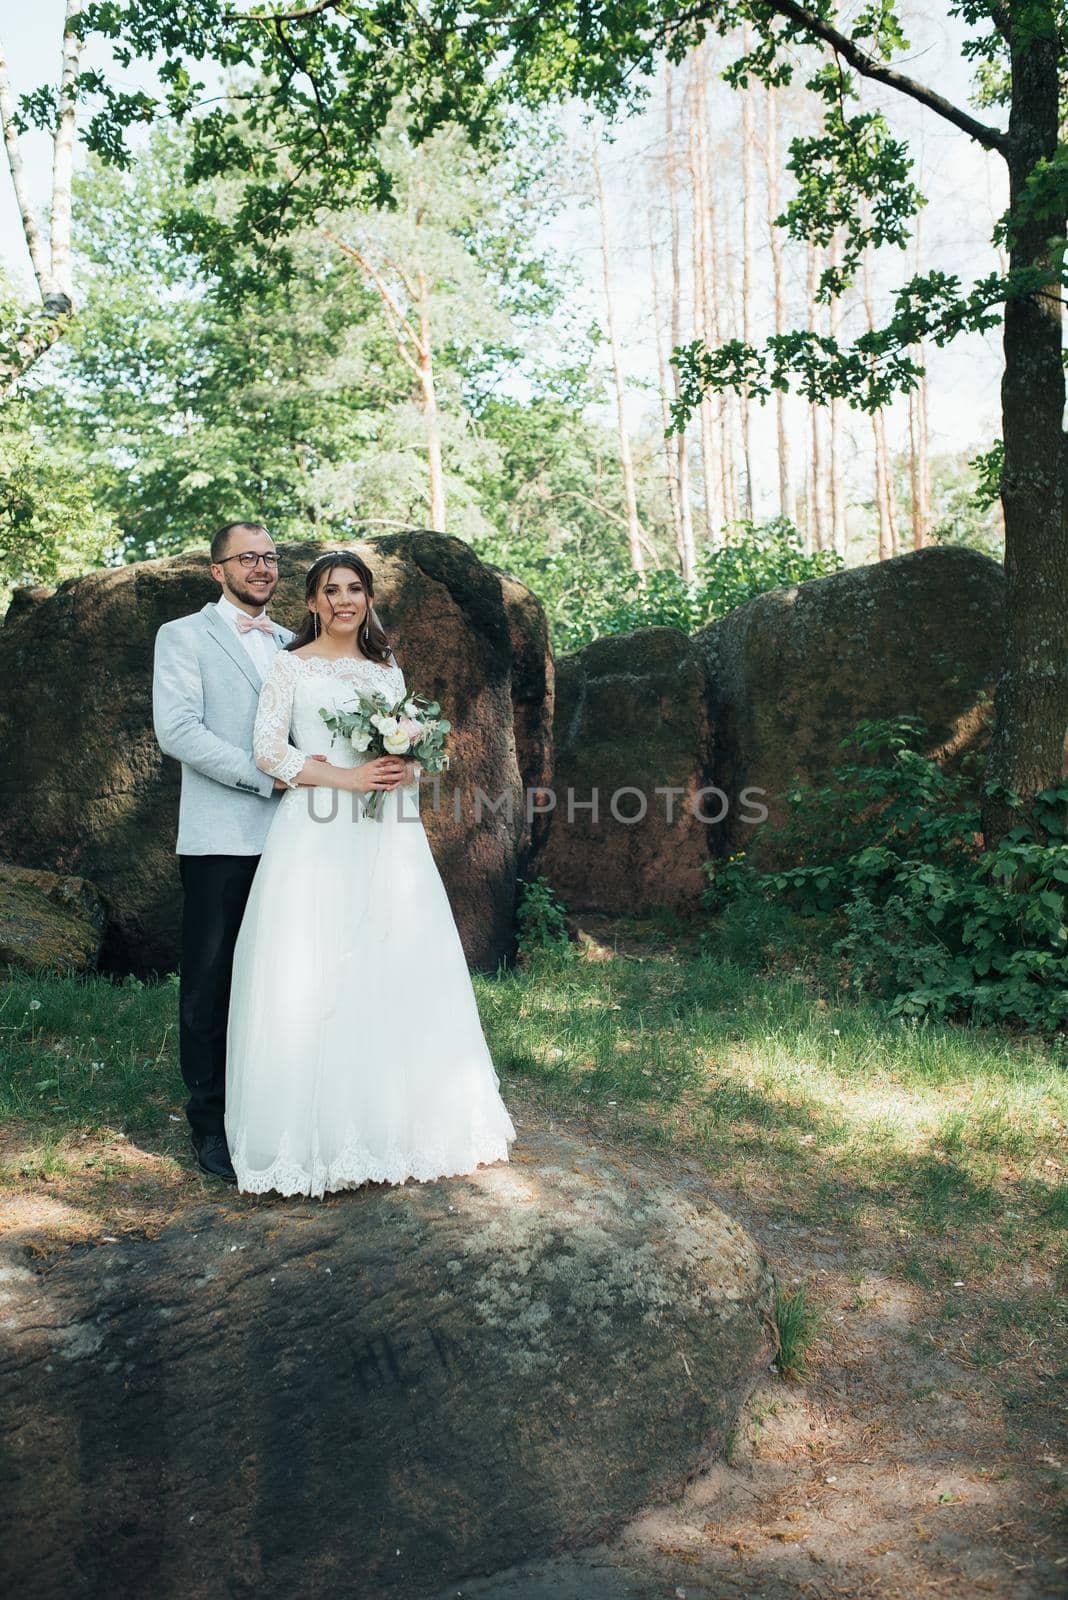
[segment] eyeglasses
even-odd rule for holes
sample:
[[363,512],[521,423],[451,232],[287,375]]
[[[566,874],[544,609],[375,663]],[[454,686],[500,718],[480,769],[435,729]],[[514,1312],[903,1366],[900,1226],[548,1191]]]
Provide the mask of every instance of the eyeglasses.
[[272,553],[263,554],[256,552],[243,552],[223,559],[219,564],[223,564],[227,561],[238,560],[244,569],[252,569],[261,559],[266,569],[272,569],[278,566],[278,556]]

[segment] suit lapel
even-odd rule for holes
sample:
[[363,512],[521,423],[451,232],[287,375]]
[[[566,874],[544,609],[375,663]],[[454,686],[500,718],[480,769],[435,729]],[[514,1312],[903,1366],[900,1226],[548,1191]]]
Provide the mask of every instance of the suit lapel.
[[233,631],[220,615],[217,604],[209,601],[202,609],[211,635],[256,690],[258,696],[262,686],[262,681],[253,662]]

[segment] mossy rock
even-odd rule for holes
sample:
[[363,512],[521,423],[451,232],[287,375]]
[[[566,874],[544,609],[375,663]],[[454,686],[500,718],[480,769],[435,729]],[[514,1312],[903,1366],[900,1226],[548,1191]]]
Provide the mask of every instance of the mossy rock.
[[106,902],[94,885],[79,877],[69,877],[0,863],[0,964],[10,964],[30,973],[95,970],[98,961],[107,918]]
[[[795,783],[820,783],[845,759],[840,742],[860,721],[915,717],[928,729],[925,753],[951,767],[969,752],[983,752],[989,740],[992,696],[1002,667],[1005,614],[1005,579],[1001,565],[968,549],[933,547],[760,595],[694,635],[693,644],[704,665],[714,743],[710,761],[717,782],[731,798],[730,810],[713,838],[717,855],[754,845],[754,829],[741,796],[754,789],[775,823],[787,815],[785,797]],[[765,865],[779,864],[774,852],[756,832],[754,854]]]
[[[701,863],[709,853],[707,816],[713,811],[697,794],[706,779],[711,739],[702,661],[685,634],[671,627],[650,627],[596,641],[557,662],[553,732],[555,805],[538,867],[573,911],[640,914],[661,905],[676,909],[693,904],[702,888]],[[589,808],[596,790],[597,815]]]

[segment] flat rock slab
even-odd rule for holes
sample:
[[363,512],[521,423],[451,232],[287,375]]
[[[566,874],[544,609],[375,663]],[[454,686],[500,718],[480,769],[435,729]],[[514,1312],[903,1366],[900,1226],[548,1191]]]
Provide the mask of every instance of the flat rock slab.
[[643,1503],[676,1492],[719,1452],[740,1406],[775,1351],[772,1274],[751,1238],[696,1190],[557,1133],[525,1129],[510,1162],[434,1183],[368,1187],[322,1201],[220,1201],[186,1213],[157,1237],[91,1246],[34,1269],[24,1254],[8,1254],[0,1278],[4,1349],[0,1371],[0,1576],[19,1598],[257,1596],[257,1600],[410,1600],[604,1538]]

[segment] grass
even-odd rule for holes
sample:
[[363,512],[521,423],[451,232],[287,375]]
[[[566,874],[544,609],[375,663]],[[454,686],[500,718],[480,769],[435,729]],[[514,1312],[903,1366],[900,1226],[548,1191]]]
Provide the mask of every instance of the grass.
[[[790,1291],[777,1284],[775,1300],[775,1320],[779,1338],[779,1348],[775,1358],[775,1367],[785,1379],[800,1379],[804,1374],[809,1352],[821,1330],[822,1315],[808,1297],[808,1290],[804,1284]],[[862,1309],[858,1303],[853,1309]]]
[[[546,1116],[588,1121],[592,1129],[650,1151],[698,1157],[724,1192],[760,1198],[766,1214],[815,1231],[826,1225],[887,1248],[891,1272],[926,1295],[960,1297],[953,1284],[994,1285],[1000,1264],[1029,1262],[1044,1282],[1033,1298],[1038,1318],[1059,1313],[1068,1285],[1063,1233],[1068,1213],[1063,1157],[1068,1111],[1068,1080],[1057,1052],[1041,1040],[1000,1030],[893,1021],[880,1003],[833,992],[802,970],[757,971],[684,937],[669,918],[613,926],[619,947],[574,959],[539,952],[518,970],[473,979],[483,1023],[505,1095],[524,1096]],[[155,984],[72,978],[31,978],[12,971],[0,999],[0,1194],[41,1193],[115,1226],[116,1197],[125,1195],[133,1212],[159,1192],[167,1207],[199,1178],[190,1170],[176,1043],[177,996],[174,978]],[[1034,1335],[1034,1323],[1011,1318],[991,1305],[975,1327],[976,1359],[990,1362]],[[784,1298],[783,1315],[801,1317],[813,1308],[803,1295]]]
[[182,1086],[176,1070],[177,988],[175,979],[149,985],[129,978],[119,985],[100,978],[61,977],[31,978],[12,971],[0,994],[0,1122],[18,1121],[46,1138],[94,1130],[106,1124],[126,1132],[159,1132]]

